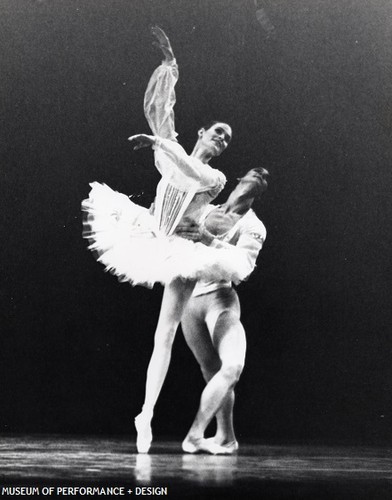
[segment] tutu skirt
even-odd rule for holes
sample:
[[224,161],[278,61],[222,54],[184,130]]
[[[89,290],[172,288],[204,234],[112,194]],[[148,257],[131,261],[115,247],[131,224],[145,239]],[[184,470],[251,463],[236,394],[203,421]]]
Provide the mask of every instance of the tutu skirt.
[[160,234],[154,216],[145,208],[133,202],[125,195],[113,190],[106,185],[94,182],[88,198],[82,202],[82,209],[86,214],[82,235],[89,241],[89,249],[93,251],[96,259],[104,265],[106,270],[117,276],[120,281],[151,288],[156,283],[167,284],[175,279],[217,281],[223,280],[232,281],[237,284],[249,276],[249,267],[240,259],[236,258],[236,254],[227,249],[211,247],[176,236],[165,236]]

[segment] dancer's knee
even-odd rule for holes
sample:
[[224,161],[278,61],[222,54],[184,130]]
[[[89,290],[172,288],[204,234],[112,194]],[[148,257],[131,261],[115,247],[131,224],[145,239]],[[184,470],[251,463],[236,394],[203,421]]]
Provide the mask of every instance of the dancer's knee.
[[226,363],[222,365],[220,372],[222,375],[226,380],[229,386],[233,387],[236,385],[240,378],[243,368],[243,364],[238,362],[233,362],[231,363]]
[[211,360],[205,361],[200,366],[200,367],[204,380],[208,381],[217,373],[218,373],[221,367],[221,363],[219,359],[217,360],[215,359]]

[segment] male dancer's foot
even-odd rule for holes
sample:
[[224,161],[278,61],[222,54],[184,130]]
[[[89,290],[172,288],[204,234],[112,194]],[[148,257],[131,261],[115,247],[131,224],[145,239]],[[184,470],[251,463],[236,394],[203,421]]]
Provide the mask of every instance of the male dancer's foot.
[[142,411],[134,420],[135,426],[137,433],[136,445],[138,453],[148,453],[151,446],[152,438],[152,434],[151,423],[152,415],[146,413]]
[[[185,439],[182,444],[182,448],[184,452],[193,454],[198,453],[207,453],[215,455],[225,455],[232,454],[233,450],[229,447],[220,445],[215,442],[213,438],[209,439],[192,437],[188,435]],[[238,442],[237,447],[238,449]]]
[[235,439],[231,441],[222,441],[216,438],[216,437],[213,437],[205,439],[206,444],[214,443],[215,444],[227,450],[225,454],[232,454],[238,451],[239,447],[238,443]]

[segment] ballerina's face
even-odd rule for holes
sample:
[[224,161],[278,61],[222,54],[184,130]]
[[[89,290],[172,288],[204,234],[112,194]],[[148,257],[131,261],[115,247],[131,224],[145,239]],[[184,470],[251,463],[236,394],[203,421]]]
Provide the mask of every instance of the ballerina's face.
[[219,156],[227,147],[231,140],[232,136],[232,131],[231,127],[227,124],[222,122],[217,122],[207,129],[203,128],[199,130],[199,139],[202,144],[211,151],[212,156]]

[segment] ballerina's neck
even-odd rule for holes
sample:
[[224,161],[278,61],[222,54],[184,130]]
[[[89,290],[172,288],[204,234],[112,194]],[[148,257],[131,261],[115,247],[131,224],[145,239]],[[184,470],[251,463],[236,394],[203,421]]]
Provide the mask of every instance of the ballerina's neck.
[[203,163],[208,164],[212,157],[212,154],[209,152],[204,148],[199,147],[198,144],[196,144],[190,156],[195,158],[199,160]]

